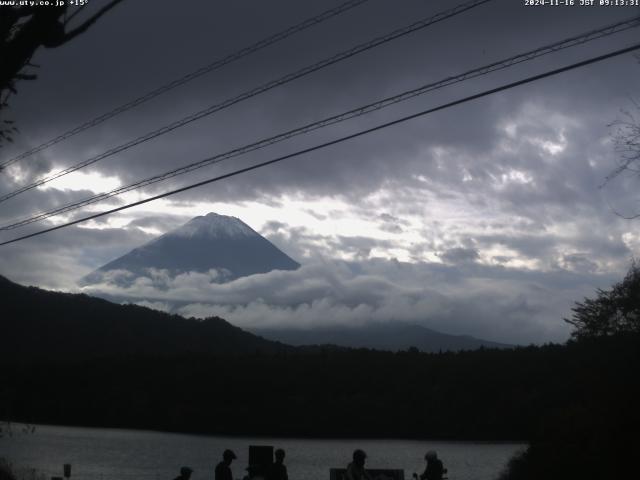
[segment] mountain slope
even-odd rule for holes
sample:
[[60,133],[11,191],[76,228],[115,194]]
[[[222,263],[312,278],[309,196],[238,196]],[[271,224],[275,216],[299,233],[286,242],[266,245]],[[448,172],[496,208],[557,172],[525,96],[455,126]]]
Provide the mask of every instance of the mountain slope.
[[275,352],[289,347],[257,337],[216,317],[203,320],[189,319],[133,305],[120,305],[82,294],[73,294],[48,291],[33,287],[24,287],[0,276],[0,297],[2,301],[2,318],[0,322],[3,342],[0,357],[19,359],[45,358],[60,359],[65,358],[82,360],[93,357],[132,355],[151,355],[158,356],[191,353],[224,354],[233,353]]
[[472,350],[482,347],[491,348],[512,348],[510,345],[479,339],[465,335],[450,335],[435,331],[421,326],[396,322],[381,324],[374,324],[356,327],[342,326],[304,330],[300,329],[251,329],[252,332],[265,338],[295,346],[308,345],[320,345],[324,344],[355,348],[368,348],[380,350],[400,351],[413,347],[425,352]]
[[149,269],[163,269],[174,275],[190,271],[201,272],[216,270],[220,282],[230,281],[240,277],[277,270],[295,270],[300,265],[239,219],[212,213],[207,215],[196,217],[180,227],[110,262],[83,278],[79,283],[86,285],[100,282],[108,271],[127,271],[134,275],[119,277],[120,282],[131,281],[140,275],[148,275]]

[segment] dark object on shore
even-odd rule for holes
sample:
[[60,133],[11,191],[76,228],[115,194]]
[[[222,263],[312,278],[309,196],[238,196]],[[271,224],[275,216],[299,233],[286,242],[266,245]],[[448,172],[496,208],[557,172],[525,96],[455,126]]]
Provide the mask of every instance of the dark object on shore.
[[274,449],[273,446],[267,446],[249,445],[249,464],[247,468],[248,476],[250,478],[259,477],[266,478],[273,464]]
[[[367,469],[367,472],[371,478],[376,479],[399,480],[405,480],[404,473],[404,469]],[[346,480],[346,468],[330,468],[330,473],[329,480]]]

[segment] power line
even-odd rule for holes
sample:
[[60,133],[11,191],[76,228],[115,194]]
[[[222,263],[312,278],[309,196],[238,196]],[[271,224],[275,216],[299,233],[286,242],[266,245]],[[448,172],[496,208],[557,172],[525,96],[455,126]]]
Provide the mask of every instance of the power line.
[[329,66],[386,43],[462,13],[492,0],[473,0],[416,22],[370,41],[356,46],[316,63],[252,89],[234,97],[183,118],[168,125],[139,137],[126,143],[83,161],[54,174],[40,179],[30,184],[8,193],[0,196],[0,203],[27,191],[40,186],[140,144],[162,135],[245,100]]
[[376,111],[443,87],[484,75],[567,48],[585,43],[635,27],[640,26],[640,17],[635,17],[590,31],[496,62],[407,91],[355,109],[314,122],[280,134],[219,154],[204,159],[112,190],[69,204],[2,226],[0,230],[10,230],[58,215],[69,212],[100,201],[180,175],[248,153],[303,134]]
[[189,185],[142,200],[135,202],[46,229],[0,243],[0,247],[30,238],[114,213],[186,191],[235,176],[270,165],[315,151],[384,129],[426,115],[513,88],[530,83],[574,69],[595,63],[640,49],[640,42],[634,45],[563,67],[532,76],[454,101],[388,122],[302,150],[266,161],[225,174]]
[[[8,166],[102,123],[126,111],[136,107],[179,86],[183,85],[201,76],[283,40],[293,35],[369,1],[370,0],[348,0],[340,5],[325,11],[318,15],[307,19],[302,22],[263,39],[251,45],[213,62],[159,87],[137,98],[119,106],[60,135],[18,155],[0,164],[0,171]],[[82,9],[78,9],[68,18],[67,23]]]

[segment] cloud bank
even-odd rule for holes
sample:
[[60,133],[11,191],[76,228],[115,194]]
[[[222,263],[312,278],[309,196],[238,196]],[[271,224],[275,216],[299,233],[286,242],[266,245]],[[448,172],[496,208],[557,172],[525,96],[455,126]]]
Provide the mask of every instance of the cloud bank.
[[172,277],[165,271],[152,270],[125,287],[117,285],[115,275],[111,281],[83,288],[83,292],[107,296],[185,315],[199,317],[220,316],[239,326],[248,328],[275,327],[309,328],[342,325],[365,325],[371,322],[399,321],[419,324],[446,333],[471,335],[501,342],[527,344],[534,342],[564,341],[569,329],[562,319],[575,299],[591,293],[589,287],[592,277],[559,271],[546,273],[513,271],[500,267],[489,267],[468,263],[463,267],[440,264],[413,264],[379,259],[356,263],[332,260],[306,264],[296,271],[278,271],[246,277],[222,284],[217,282],[217,272],[200,273],[190,272]]

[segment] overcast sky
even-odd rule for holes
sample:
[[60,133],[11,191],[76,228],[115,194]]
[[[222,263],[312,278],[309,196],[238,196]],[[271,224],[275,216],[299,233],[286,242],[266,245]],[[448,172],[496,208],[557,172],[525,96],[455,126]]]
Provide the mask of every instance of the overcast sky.
[[[448,333],[470,334],[492,340],[523,343],[566,340],[569,331],[562,318],[568,316],[573,302],[621,279],[640,246],[639,223],[618,216],[639,212],[637,177],[623,176],[599,188],[617,160],[611,125],[640,101],[640,63],[629,54],[452,108],[278,164],[107,217],[0,248],[0,274],[21,283],[69,291],[79,291],[76,281],[86,273],[192,218],[212,211],[240,218],[304,266],[296,272],[275,272],[217,286],[203,273],[140,282],[122,295],[144,294],[156,308],[176,299],[186,301],[181,313],[200,316],[218,314],[241,326],[361,324],[371,321],[411,321]],[[522,0],[497,0],[273,90],[0,204],[1,224],[150,176],[314,121],[640,13],[638,7],[525,6]],[[234,2],[127,0],[82,36],[58,50],[39,50],[32,62],[39,65],[37,81],[20,83],[8,113],[21,129],[14,145],[0,148],[0,157],[5,160],[171,80],[340,3],[336,1],[238,0]],[[0,193],[9,192],[48,173],[76,163],[199,110],[387,32],[456,5],[453,0],[371,0],[357,8],[205,76],[21,162],[0,175]],[[638,40],[638,28],[427,94],[396,106],[197,171],[80,212],[97,211],[295,151],[537,73],[630,45]],[[2,241],[76,217],[66,216],[0,235]]]

